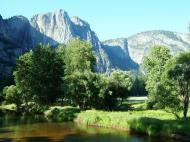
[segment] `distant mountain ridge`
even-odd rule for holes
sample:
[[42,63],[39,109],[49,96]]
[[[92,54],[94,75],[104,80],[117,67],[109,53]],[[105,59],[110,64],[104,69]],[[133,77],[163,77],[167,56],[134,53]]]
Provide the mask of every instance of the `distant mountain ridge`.
[[[122,38],[107,40],[101,43],[106,45],[109,44],[119,45],[120,49],[126,50],[127,48],[128,52],[128,54],[126,51],[126,57],[127,55],[136,63],[141,64],[142,62],[143,57],[147,55],[147,54],[154,45],[162,45],[167,47],[171,50],[172,54],[175,54],[181,51],[186,51],[190,50],[190,36],[189,34],[173,32],[169,31],[159,30],[155,30],[151,31],[148,31],[139,33],[127,38]],[[117,54],[117,52],[113,52],[116,54]],[[124,43],[128,43],[129,44],[124,44]]]
[[187,34],[174,32],[161,30],[153,30],[155,31],[150,31],[139,33],[135,35],[128,38],[128,47],[130,55],[133,60],[138,63],[138,64],[142,62],[142,58],[147,54],[151,47],[152,47],[155,45],[163,45],[169,47],[169,48],[174,55],[180,51],[185,51],[190,50],[190,36]]
[[93,49],[96,56],[97,63],[96,70],[99,72],[105,72],[110,73],[113,69],[130,70],[138,70],[139,65],[142,61],[142,59],[148,52],[151,47],[156,44],[168,46],[174,54],[180,51],[189,50],[190,48],[190,43],[189,36],[185,34],[167,31],[150,31],[139,33],[128,38],[121,38],[109,40],[101,42],[98,38],[95,32],[91,29],[89,24],[81,19],[77,17],[69,17],[67,12],[63,10],[56,10],[56,11],[43,14],[39,14],[35,15],[29,20],[23,16],[14,16],[8,19],[3,19],[0,14],[0,80],[6,80],[6,78],[9,78],[15,65],[16,58],[26,52],[34,48],[38,43],[49,44],[55,46],[61,43],[65,44],[72,38],[78,37],[83,40],[86,40],[92,43]]

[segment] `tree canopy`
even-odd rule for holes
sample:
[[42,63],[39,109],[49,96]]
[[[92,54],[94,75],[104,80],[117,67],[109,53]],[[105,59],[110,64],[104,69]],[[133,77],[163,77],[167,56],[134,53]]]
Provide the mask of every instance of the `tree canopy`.
[[189,106],[189,94],[190,76],[190,52],[183,52],[181,53],[173,59],[173,62],[168,70],[168,74],[169,78],[174,80],[178,82],[177,83],[179,87],[179,96],[180,94],[182,98],[183,110],[183,115],[186,119]]
[[63,64],[63,60],[59,57],[61,56],[57,56],[56,52],[53,48],[49,46],[39,45],[32,51],[23,55],[18,59],[16,68],[14,73],[16,85],[18,88],[22,93],[26,101],[32,100],[37,102],[41,104],[44,104],[53,103],[61,92],[62,77],[64,73]]
[[164,71],[164,67],[167,61],[172,57],[168,48],[164,46],[161,46],[157,45],[159,46],[154,46],[150,51],[148,55],[144,57],[143,62],[143,64],[147,78],[146,83],[146,88],[148,92],[149,95],[148,95],[150,103],[150,107],[152,107],[155,103],[156,105],[157,98],[156,98],[158,94],[158,86],[160,85],[162,73]]

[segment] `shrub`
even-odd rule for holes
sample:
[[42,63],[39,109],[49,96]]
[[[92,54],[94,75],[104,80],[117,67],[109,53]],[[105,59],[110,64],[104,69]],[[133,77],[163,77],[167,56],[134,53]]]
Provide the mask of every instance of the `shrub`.
[[48,110],[44,112],[45,117],[49,120],[57,121],[59,122],[72,121],[76,116],[76,114],[80,112],[80,109],[75,107],[71,107],[69,106],[67,107],[52,107]]

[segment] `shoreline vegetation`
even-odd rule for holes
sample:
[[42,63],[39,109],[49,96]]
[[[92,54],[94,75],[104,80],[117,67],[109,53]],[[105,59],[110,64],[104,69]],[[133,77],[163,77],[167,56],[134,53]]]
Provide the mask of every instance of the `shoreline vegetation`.
[[140,111],[118,112],[109,112],[103,111],[90,110],[79,113],[75,120],[76,123],[83,124],[85,125],[98,127],[113,128],[119,130],[126,131],[130,133],[134,133],[141,134],[153,137],[161,137],[159,136],[183,140],[185,141],[189,141],[190,139],[189,130],[190,132],[190,121],[189,119],[186,123],[182,120],[175,120],[175,119],[172,114],[165,112],[161,110],[148,110]]
[[[48,109],[44,111],[43,115],[48,121],[57,122],[67,122],[71,121],[79,125],[91,126],[93,127],[108,128],[115,129],[119,131],[126,131],[126,133],[133,133],[141,135],[146,135],[152,137],[163,137],[181,140],[186,141],[190,141],[190,133],[189,135],[190,127],[190,119],[184,121],[183,119],[177,120],[173,114],[162,110],[144,110],[146,97],[129,97],[127,101],[124,104],[133,108],[133,110],[123,111],[115,111],[89,110],[81,110],[77,107],[67,106],[53,106]],[[17,111],[14,104],[9,105],[4,105],[0,106],[0,110],[3,110],[11,112]]]

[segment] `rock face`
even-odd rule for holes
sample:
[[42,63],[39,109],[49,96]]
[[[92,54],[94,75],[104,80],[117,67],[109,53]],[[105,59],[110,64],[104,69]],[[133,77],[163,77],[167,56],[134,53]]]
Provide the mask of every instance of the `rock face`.
[[59,10],[49,13],[35,15],[30,21],[26,18],[22,16],[15,16],[9,19],[3,19],[0,14],[0,87],[4,85],[10,78],[13,69],[15,65],[16,58],[26,52],[34,48],[38,43],[49,44],[55,46],[61,43],[65,44],[72,38],[78,37],[83,40],[86,40],[92,43],[93,49],[96,56],[97,62],[96,70],[99,72],[105,72],[110,73],[113,69],[132,70],[138,70],[139,65],[142,61],[142,59],[148,52],[151,47],[156,44],[168,46],[174,54],[179,51],[190,50],[190,41],[188,35],[184,34],[166,31],[151,31],[137,34],[128,38],[115,39],[102,42],[100,42],[97,36],[94,31],[92,31],[89,24],[81,19],[77,17],[69,17],[67,13],[63,10]]
[[32,44],[32,36],[30,30],[30,24],[28,20],[25,17],[21,16],[15,16],[9,19],[5,20],[4,21],[0,15],[0,87],[6,84],[10,81],[10,77],[12,73],[13,68],[15,65],[16,58],[20,55],[24,53],[30,49]]
[[[91,30],[90,25],[86,22],[77,17],[74,17],[70,18],[66,12],[62,10],[57,10],[57,11],[50,13],[36,15],[31,19],[31,23],[32,27],[38,31],[40,33],[52,39],[52,41],[46,38],[38,40],[39,43],[39,41],[45,44],[49,43],[52,45],[57,45],[58,43],[62,43],[66,44],[71,38],[80,37],[80,39],[85,40],[86,40],[92,43],[94,52],[95,52],[97,61],[97,65],[96,67],[97,71],[101,72],[105,72],[106,70],[104,59],[105,61],[104,57],[103,59],[104,52],[101,48],[101,45],[99,40],[95,33]],[[36,40],[39,39],[38,37]]]
[[66,44],[69,39],[77,37],[81,38],[82,40],[86,40],[92,43],[95,54],[97,60],[97,64],[96,68],[98,72],[106,72],[109,68],[109,61],[107,60],[107,56],[102,48],[101,44],[98,38],[95,33],[90,29],[90,25],[86,22],[77,17],[70,18],[66,12],[62,10],[57,10],[57,11],[50,13],[35,15],[30,21],[26,18],[22,16],[15,16],[9,19],[4,19],[0,16],[0,71],[0,82],[6,82],[1,85],[0,83],[0,87],[4,85],[9,79],[11,75],[16,62],[16,58],[33,48],[39,43],[48,44],[55,46],[60,43]]
[[[125,56],[125,59],[122,60],[127,62],[131,67],[137,67],[135,66],[134,66],[134,62],[139,64],[143,63],[142,62],[143,57],[147,54],[154,45],[163,45],[169,47],[169,48],[173,54],[175,54],[181,51],[185,51],[190,50],[190,36],[187,34],[180,33],[168,31],[149,31],[145,32],[139,33],[128,38],[123,38],[112,40],[110,40],[103,42],[103,45],[107,45],[106,50],[108,55],[112,54],[114,56],[114,60],[118,57],[122,58],[123,57]],[[124,65],[127,66],[127,64]]]
[[138,64],[133,61],[129,55],[128,46],[128,44],[127,39],[123,38],[121,39],[109,40],[102,42],[103,48],[106,53],[107,53],[108,59],[110,62],[110,68],[109,70],[113,69],[130,70],[137,70],[138,68]]
[[152,47],[155,45],[163,45],[169,47],[172,53],[175,54],[179,52],[180,51],[185,51],[190,50],[190,38],[188,34],[179,33],[175,32],[167,31],[149,31],[147,32],[143,32],[130,37],[127,39],[128,43],[129,54],[132,59],[139,64],[142,62],[142,58],[147,54],[151,47]]
[[44,38],[42,41],[43,43],[47,43],[47,42],[51,44],[51,45],[55,45],[58,43],[66,43],[72,36],[72,31],[71,22],[69,17],[65,11],[60,10],[52,13],[49,13],[36,15],[31,19],[31,23],[32,27],[41,33],[47,36],[48,37],[52,38],[55,42],[49,41],[49,40]]
[[15,16],[4,20],[0,15],[0,87],[7,83],[11,80],[10,77],[12,74],[13,69],[15,66],[17,56],[18,57],[33,48],[38,44],[42,42],[43,43],[47,44],[48,43],[55,43],[55,41],[49,37],[39,32],[39,31],[32,27],[28,19],[22,16]]

